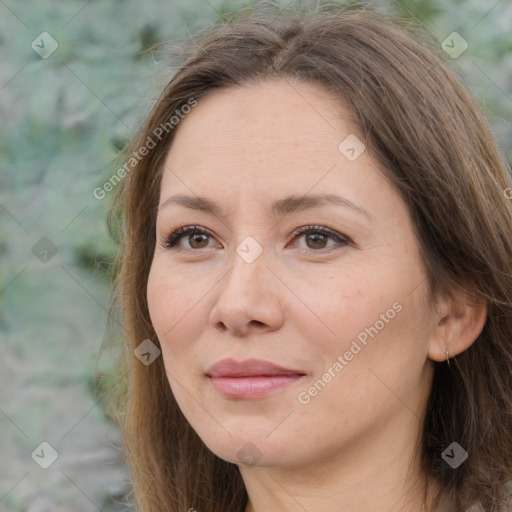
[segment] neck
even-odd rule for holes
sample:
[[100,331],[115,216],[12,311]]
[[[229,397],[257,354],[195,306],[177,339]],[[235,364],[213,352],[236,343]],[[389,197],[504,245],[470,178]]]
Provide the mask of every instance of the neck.
[[256,467],[239,467],[250,499],[244,512],[301,512],[320,509],[324,512],[367,512],[375,510],[409,512],[430,512],[429,503],[437,486],[433,483],[425,505],[425,481],[419,467],[419,447],[416,440],[419,429],[418,418],[411,416],[410,423],[404,428],[403,417],[400,430],[394,424],[376,431],[371,438],[365,437],[338,451],[332,450],[329,455],[320,455],[318,460],[292,466]]

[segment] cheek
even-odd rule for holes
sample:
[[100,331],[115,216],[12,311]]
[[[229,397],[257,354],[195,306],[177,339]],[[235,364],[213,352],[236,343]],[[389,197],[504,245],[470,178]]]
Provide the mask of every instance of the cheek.
[[[172,348],[173,352],[176,351],[176,355],[185,350],[189,344],[187,340],[194,338],[191,331],[200,331],[200,323],[197,317],[201,305],[200,300],[201,296],[197,296],[198,289],[192,284],[188,285],[173,271],[164,272],[161,264],[157,261],[152,265],[148,280],[147,291],[148,308],[152,324],[164,351]],[[186,331],[187,335],[183,336]]]
[[165,327],[169,328],[169,316],[174,314],[176,304],[168,302],[172,299],[172,294],[169,294],[169,286],[167,280],[159,270],[158,264],[153,263],[149,274],[147,286],[147,297],[149,314],[154,328],[159,338],[164,331],[165,333]]
[[[354,269],[342,277],[328,276],[315,284],[305,283],[302,289],[297,289],[297,295],[308,298],[307,304],[315,314],[307,312],[295,316],[301,322],[300,331],[312,350],[311,359],[315,361],[315,378],[331,378],[326,372],[329,368],[336,375],[330,388],[338,390],[345,386],[357,391],[358,397],[363,397],[375,386],[382,389],[382,383],[369,371],[369,367],[393,386],[401,389],[400,379],[410,384],[415,379],[414,374],[419,373],[423,364],[426,341],[425,337],[426,327],[419,314],[422,306],[416,302],[418,298],[410,294],[408,272],[396,273],[393,268],[369,273],[367,269]],[[341,366],[338,356],[342,357]],[[360,379],[364,373],[365,379]]]
[[[349,272],[337,272],[331,271],[329,276],[316,276],[315,280],[303,281],[300,286],[296,285],[294,292],[305,304],[298,304],[295,313],[296,320],[302,323],[301,332],[310,340],[314,341],[314,346],[320,351],[342,353],[349,348],[352,341],[368,327],[373,326],[377,320],[380,324],[379,315],[391,309],[391,316],[396,312],[391,308],[399,294],[398,289],[391,287],[389,282],[383,283],[375,279],[370,281],[366,269],[353,269]],[[360,336],[364,341],[364,333]]]

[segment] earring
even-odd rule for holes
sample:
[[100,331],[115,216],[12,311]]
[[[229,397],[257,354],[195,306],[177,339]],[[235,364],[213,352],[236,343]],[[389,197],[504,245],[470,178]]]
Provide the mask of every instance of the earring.
[[450,365],[450,358],[448,348],[445,342],[445,350],[446,356],[446,360],[448,364],[449,367]]

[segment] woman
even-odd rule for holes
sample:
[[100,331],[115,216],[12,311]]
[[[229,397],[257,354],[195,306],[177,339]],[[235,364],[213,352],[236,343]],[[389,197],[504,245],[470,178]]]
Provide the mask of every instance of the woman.
[[255,512],[278,511],[508,511],[512,465],[512,211],[510,174],[476,102],[424,37],[369,9],[325,6],[301,15],[263,9],[205,30],[190,46],[190,55],[171,80],[129,150],[137,157],[120,185],[112,213],[123,219],[116,286],[125,329],[127,388],[120,419],[137,502],[143,511]]

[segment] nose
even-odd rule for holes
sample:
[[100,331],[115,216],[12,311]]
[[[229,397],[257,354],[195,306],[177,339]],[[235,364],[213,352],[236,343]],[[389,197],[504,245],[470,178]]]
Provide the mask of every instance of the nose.
[[264,251],[255,261],[249,262],[244,260],[238,253],[234,253],[231,268],[219,284],[217,288],[217,298],[210,314],[210,323],[218,330],[230,333],[235,336],[247,336],[253,332],[258,333],[276,330],[282,326],[284,319],[282,307],[284,297],[280,297],[280,293],[284,293],[282,284],[268,267]]

